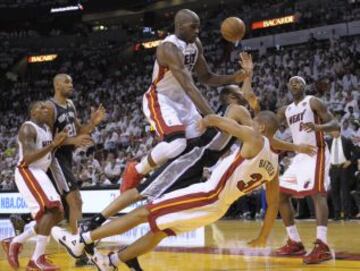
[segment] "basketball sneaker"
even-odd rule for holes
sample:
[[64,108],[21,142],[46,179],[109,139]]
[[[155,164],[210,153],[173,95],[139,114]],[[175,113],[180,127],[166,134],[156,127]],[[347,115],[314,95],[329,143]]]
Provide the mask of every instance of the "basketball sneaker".
[[59,267],[52,264],[45,256],[46,255],[42,255],[36,260],[30,260],[26,268],[27,271],[56,271],[61,269]]
[[108,255],[104,255],[98,252],[97,252],[92,256],[90,258],[91,260],[96,267],[97,267],[98,271],[114,271],[118,270],[117,266],[112,263],[111,260],[111,255],[115,253],[114,252],[110,252]]
[[290,239],[288,239],[286,244],[275,251],[275,254],[279,256],[299,256],[307,254],[303,245],[302,242],[296,242]]
[[324,261],[331,260],[333,257],[331,253],[330,249],[327,244],[318,239],[314,242],[314,247],[312,251],[308,254],[304,256],[303,261],[306,264],[315,264],[320,263]]
[[2,240],[1,243],[7,257],[8,262],[12,268],[13,267],[15,269],[19,268],[20,264],[19,263],[18,256],[20,253],[23,247],[21,243],[18,243],[12,242],[13,238],[11,238],[13,237]]
[[122,181],[120,187],[120,191],[123,192],[135,187],[139,184],[141,180],[144,176],[143,175],[138,173],[135,167],[137,164],[137,162],[135,161],[128,161],[126,165],[122,178]]
[[63,229],[59,227],[53,227],[51,233],[54,239],[66,249],[69,254],[73,257],[77,259],[80,258],[83,254],[85,246],[85,242],[83,240],[80,236],[81,235],[73,235]]

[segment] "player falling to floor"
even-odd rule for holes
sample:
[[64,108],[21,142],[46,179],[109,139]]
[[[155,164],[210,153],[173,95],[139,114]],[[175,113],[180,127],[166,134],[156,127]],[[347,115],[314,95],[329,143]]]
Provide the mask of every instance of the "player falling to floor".
[[316,229],[316,239],[314,248],[310,253],[304,256],[303,263],[318,263],[323,261],[333,259],[327,243],[328,208],[326,195],[329,188],[329,171],[330,159],[329,152],[324,139],[324,132],[328,132],[340,129],[339,125],[322,101],[314,96],[305,96],[306,81],[298,75],[290,78],[288,86],[293,97],[294,102],[289,105],[282,108],[278,114],[281,120],[286,120],[291,132],[294,144],[309,144],[317,146],[317,156],[311,157],[301,154],[297,154],[289,167],[280,178],[280,203],[279,210],[287,231],[289,238],[286,245],[277,250],[277,255],[302,255],[307,254],[302,243],[294,221],[294,213],[291,206],[290,197],[300,197],[309,196],[313,199],[315,210],[317,228]]
[[204,116],[213,112],[208,103],[195,85],[191,74],[194,70],[201,83],[211,86],[227,85],[242,82],[248,75],[245,70],[240,70],[231,75],[218,75],[211,72],[204,56],[202,44],[198,37],[200,26],[200,20],[197,14],[190,10],[184,9],[177,12],[174,19],[175,33],[165,38],[157,48],[151,86],[143,97],[143,111],[148,120],[162,139],[140,163],[132,162],[128,163],[124,172],[121,187],[122,192],[137,185],[144,175],[148,174],[151,170],[182,153],[186,149],[187,139],[199,137],[202,133],[196,129],[196,122],[201,119],[198,109]]
[[17,137],[19,148],[19,162],[15,170],[15,182],[18,189],[30,210],[33,217],[36,221],[36,225],[15,237],[1,241],[5,250],[9,264],[15,269],[19,268],[19,263],[18,256],[21,250],[23,243],[32,237],[36,237],[36,245],[32,256],[27,266],[27,270],[39,270],[46,271],[59,270],[59,268],[48,262],[45,256],[45,250],[52,227],[62,220],[63,216],[63,208],[60,197],[46,173],[52,159],[52,152],[62,145],[67,138],[67,134],[64,132],[57,133],[52,140],[52,134],[48,125],[49,121],[50,111],[45,102],[36,102],[30,105],[30,120],[23,123],[20,129]]
[[[193,230],[199,227],[213,223],[222,217],[233,202],[242,196],[265,184],[268,207],[264,222],[258,237],[253,242],[264,244],[267,239],[278,212],[278,200],[279,196],[277,172],[278,168],[278,155],[271,150],[269,139],[271,139],[278,128],[278,121],[275,114],[269,111],[259,112],[254,120],[253,127],[239,125],[234,120],[214,115],[209,115],[202,120],[201,124],[206,127],[215,127],[224,131],[239,139],[242,143],[242,147],[221,161],[206,182],[194,184],[185,188],[166,193],[146,206],[140,207],[126,215],[114,221],[109,222],[96,230],[106,236],[108,232],[112,232],[116,230],[117,234],[123,233],[140,224],[146,222],[150,224],[151,232],[142,237],[122,251],[104,256],[98,253],[91,257],[100,270],[113,270],[121,262],[126,262],[155,248],[160,241],[169,235],[174,235]],[[92,232],[88,232],[74,238],[65,238],[66,246],[71,253],[76,256],[81,254],[86,244],[94,242]],[[132,268],[136,270],[143,270],[139,267]]]
[[[212,129],[207,129],[200,141],[196,141],[197,144],[190,144],[182,154],[171,160],[158,169],[142,183],[136,187],[128,190],[122,193],[101,212],[90,219],[82,223],[82,230],[87,231],[95,229],[100,226],[110,217],[116,214],[133,203],[140,200],[152,200],[157,198],[163,194],[173,190],[185,187],[200,181],[202,176],[204,167],[211,167],[215,165],[220,158],[233,146],[236,139],[225,133],[221,132],[217,132]],[[218,114],[232,119],[242,125],[252,126],[252,120],[249,112],[244,106],[247,102],[257,112],[259,108],[256,97],[252,90],[251,83],[251,76],[253,67],[252,62],[251,55],[242,52],[241,56],[242,62],[242,67],[246,66],[251,72],[249,77],[245,79],[241,89],[237,86],[231,85],[224,88],[220,95],[221,106],[218,110]],[[292,144],[279,145],[280,141],[272,140],[272,146],[280,150],[297,151],[311,155],[314,149],[310,146],[295,146]]]

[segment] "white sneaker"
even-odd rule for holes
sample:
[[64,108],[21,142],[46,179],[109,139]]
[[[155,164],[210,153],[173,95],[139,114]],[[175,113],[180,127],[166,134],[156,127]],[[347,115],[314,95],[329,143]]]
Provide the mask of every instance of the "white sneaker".
[[79,235],[73,235],[61,228],[57,227],[53,227],[52,231],[51,232],[54,239],[65,248],[70,255],[75,258],[80,258],[84,252],[85,243],[82,241]]
[[98,271],[117,271],[118,269],[111,261],[110,256],[115,252],[111,252],[107,255],[104,255],[97,251],[96,251],[94,255],[90,257],[91,260],[94,264],[97,267]]

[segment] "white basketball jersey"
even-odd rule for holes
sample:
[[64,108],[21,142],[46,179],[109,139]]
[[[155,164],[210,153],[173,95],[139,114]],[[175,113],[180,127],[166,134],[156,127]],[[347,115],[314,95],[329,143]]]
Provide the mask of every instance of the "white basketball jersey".
[[[52,134],[48,126],[44,124],[44,128],[41,127],[31,121],[26,121],[25,124],[32,125],[36,131],[36,141],[35,143],[36,149],[41,149],[46,146],[52,143]],[[50,151],[49,153],[44,156],[38,160],[32,163],[27,167],[34,168],[39,168],[45,171],[47,171],[47,170],[50,165],[52,159],[52,155]],[[23,148],[21,143],[18,138],[17,140],[19,147],[19,164],[22,162],[23,158]]]
[[219,188],[224,186],[219,196],[220,200],[227,205],[231,204],[238,198],[251,192],[265,183],[274,179],[277,173],[278,167],[278,155],[271,151],[268,139],[264,137],[264,145],[261,151],[256,156],[251,159],[243,159],[240,155],[240,150],[226,157],[213,172],[212,177],[216,179],[220,178]]
[[296,144],[309,144],[314,146],[323,147],[325,143],[324,142],[324,136],[322,132],[306,132],[303,127],[303,123],[311,122],[316,124],[320,124],[321,120],[311,108],[310,101],[313,96],[306,96],[302,101],[296,104],[294,102],[287,106],[285,113],[286,119],[292,135],[293,141]]
[[[156,60],[154,65],[152,79],[152,85],[156,85],[156,91],[164,94],[174,99],[184,97],[185,93],[177,80],[176,80],[171,71],[164,67],[161,67]],[[196,43],[186,43],[185,41],[181,40],[175,35],[170,35],[164,39],[161,43],[168,42],[173,43],[182,53],[184,56],[184,64],[187,70],[191,73],[196,62],[198,57],[198,49]]]

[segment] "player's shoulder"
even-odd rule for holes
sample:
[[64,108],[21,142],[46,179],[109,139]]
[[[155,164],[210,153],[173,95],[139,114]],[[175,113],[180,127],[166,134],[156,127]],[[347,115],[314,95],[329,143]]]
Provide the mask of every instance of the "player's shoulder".
[[72,107],[75,109],[75,106],[72,100],[71,99],[67,99],[67,103]]

